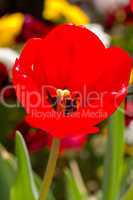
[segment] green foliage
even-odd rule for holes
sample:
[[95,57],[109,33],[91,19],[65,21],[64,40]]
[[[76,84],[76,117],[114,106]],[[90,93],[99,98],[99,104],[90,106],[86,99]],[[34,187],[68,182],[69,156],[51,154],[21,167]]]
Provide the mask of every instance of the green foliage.
[[124,115],[122,111],[120,110],[124,107],[121,107],[121,109],[119,109],[110,117],[109,124],[109,134],[108,139],[106,152],[105,157],[105,165],[103,185],[103,200],[119,200],[121,181],[122,180],[124,157]]
[[133,199],[133,186],[132,184],[126,193],[123,197],[122,200],[129,200]]
[[112,44],[123,48],[129,52],[132,53],[133,51],[133,26],[131,25],[127,25],[129,26],[123,27],[124,29],[123,34],[119,35],[119,34],[114,37],[114,35],[112,39]]
[[90,198],[85,195],[83,194],[82,193],[78,187],[76,182],[70,170],[68,169],[66,169],[65,172],[66,190],[67,194],[67,199],[70,200],[86,200]]
[[38,196],[37,189],[35,185],[35,184],[31,167],[28,153],[23,139],[20,133],[18,132],[17,131],[16,140],[16,154],[18,161],[18,171],[16,181],[11,191],[11,200],[19,200],[23,199],[28,200],[37,200]]
[[0,198],[3,200],[8,200],[10,195],[10,189],[12,185],[14,182],[16,174],[16,164],[12,157],[12,155],[8,153],[4,147],[0,145]]

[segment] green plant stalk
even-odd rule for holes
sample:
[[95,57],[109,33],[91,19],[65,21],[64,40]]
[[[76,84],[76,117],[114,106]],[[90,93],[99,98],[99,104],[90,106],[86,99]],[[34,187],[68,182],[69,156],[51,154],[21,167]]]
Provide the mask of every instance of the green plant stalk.
[[107,144],[107,147],[105,155],[104,175],[103,180],[103,200],[118,200],[119,198],[120,192],[120,188],[122,176],[124,156],[124,136],[125,122],[123,109],[124,107],[123,103],[120,108],[110,117],[109,122],[109,126],[108,128],[109,132]]
[[42,184],[42,188],[40,194],[39,200],[46,200],[48,195],[49,190],[51,185],[55,170],[58,157],[59,153],[60,144],[60,140],[56,138],[53,139],[53,140],[51,149],[48,163],[46,170],[46,171]]
[[85,185],[84,182],[84,181],[80,172],[80,170],[78,164],[75,160],[72,160],[70,163],[71,173],[72,171],[73,179],[75,180],[75,184],[76,183],[80,193],[81,193],[82,199],[89,199],[89,197],[87,196],[89,196]]
[[129,200],[133,199],[133,183],[123,197],[122,200]]

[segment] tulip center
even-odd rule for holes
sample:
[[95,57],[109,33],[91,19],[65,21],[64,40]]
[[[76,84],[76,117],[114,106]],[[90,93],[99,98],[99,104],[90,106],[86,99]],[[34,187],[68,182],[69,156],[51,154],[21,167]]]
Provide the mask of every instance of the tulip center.
[[58,89],[56,91],[56,96],[52,97],[49,95],[48,94],[48,99],[55,111],[64,113],[66,115],[70,115],[72,113],[77,111],[79,107],[79,101],[78,97],[72,97],[71,92],[69,90],[65,89],[66,90]]

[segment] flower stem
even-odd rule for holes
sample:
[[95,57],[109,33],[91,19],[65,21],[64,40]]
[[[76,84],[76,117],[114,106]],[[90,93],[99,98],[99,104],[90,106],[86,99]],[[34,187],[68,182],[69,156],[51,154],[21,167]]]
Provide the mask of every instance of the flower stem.
[[56,138],[54,138],[52,144],[51,150],[48,163],[46,170],[46,172],[43,180],[42,187],[40,194],[39,200],[46,200],[49,190],[51,185],[55,170],[58,157],[60,145],[60,140]]

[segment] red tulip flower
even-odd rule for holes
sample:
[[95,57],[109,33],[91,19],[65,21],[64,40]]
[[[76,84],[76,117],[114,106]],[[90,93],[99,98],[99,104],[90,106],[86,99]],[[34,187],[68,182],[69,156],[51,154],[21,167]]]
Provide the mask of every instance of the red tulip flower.
[[125,51],[117,47],[106,48],[96,35],[84,27],[67,24],[65,25],[59,25],[48,34],[45,38],[41,39],[38,38],[29,40],[22,51],[20,56],[13,69],[13,79],[17,95],[19,100],[25,108],[27,113],[26,119],[29,124],[35,128],[38,128],[50,134],[54,137],[62,138],[73,137],[88,134],[95,133],[98,131],[97,124],[109,117],[118,107],[125,97],[127,92],[127,88],[131,69],[131,59]]

